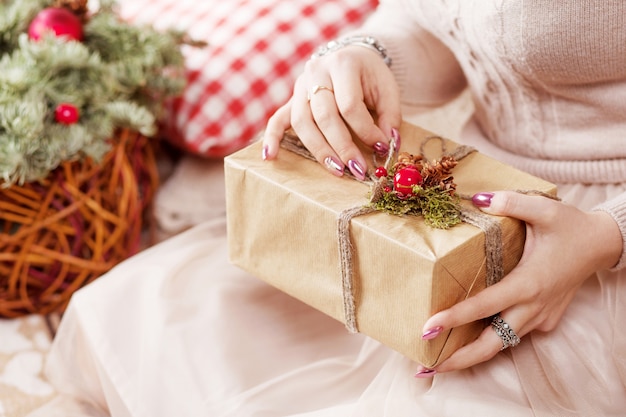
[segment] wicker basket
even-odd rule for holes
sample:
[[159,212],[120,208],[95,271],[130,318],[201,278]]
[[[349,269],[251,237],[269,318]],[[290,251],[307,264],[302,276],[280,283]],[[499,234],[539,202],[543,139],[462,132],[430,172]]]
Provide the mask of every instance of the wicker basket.
[[113,148],[101,163],[97,164],[89,160],[80,162],[66,162],[42,181],[0,188],[0,316],[14,317],[32,313],[44,314],[63,310],[74,291],[87,284],[139,250],[147,208],[158,185],[157,165],[151,140],[135,132],[121,129],[113,140]]

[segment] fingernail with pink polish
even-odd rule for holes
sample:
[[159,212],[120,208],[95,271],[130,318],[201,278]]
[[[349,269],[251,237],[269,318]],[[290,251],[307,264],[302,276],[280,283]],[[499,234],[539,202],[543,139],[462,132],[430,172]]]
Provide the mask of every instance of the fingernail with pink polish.
[[396,128],[392,128],[391,131],[391,136],[395,143],[395,149],[400,149],[401,145],[401,140],[399,131]]
[[267,160],[268,158],[269,149],[267,145],[264,145],[262,151],[262,158],[263,160]]
[[414,376],[416,378],[429,378],[434,376],[437,372],[436,370],[432,369],[425,368],[422,368],[418,369]]
[[365,178],[365,172],[363,168],[359,162],[354,160],[349,160],[348,162],[348,166],[350,170],[355,177],[360,180],[364,180]]
[[333,157],[329,156],[324,159],[324,163],[328,170],[329,169],[334,174],[338,176],[342,176],[343,174],[343,167],[341,163]]
[[476,193],[472,198],[472,201],[475,206],[480,207],[489,207],[491,203],[491,201],[494,195],[494,193],[486,192]]
[[442,332],[443,328],[442,326],[439,326],[429,329],[423,333],[422,338],[424,340],[430,340],[435,338]]
[[389,151],[389,145],[383,142],[376,142],[373,147],[375,152],[379,156],[385,156],[387,155]]

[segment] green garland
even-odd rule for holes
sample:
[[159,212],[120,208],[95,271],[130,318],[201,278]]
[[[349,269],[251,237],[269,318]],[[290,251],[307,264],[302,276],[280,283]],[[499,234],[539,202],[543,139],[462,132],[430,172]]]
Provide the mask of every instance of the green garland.
[[[71,41],[48,34],[37,41],[31,40],[26,32],[30,22],[38,12],[51,5],[50,1],[38,0],[0,0],[0,179],[4,186],[43,179],[62,162],[91,157],[98,162],[110,148],[109,140],[117,128],[130,128],[150,137],[156,132],[157,120],[161,117],[164,99],[179,94],[184,86],[184,63],[180,48],[184,35],[173,31],[162,33],[151,28],[131,25],[118,18],[113,0],[100,0],[100,8],[89,16],[83,27],[84,37],[83,42]],[[61,103],[70,103],[80,111],[79,120],[73,124],[58,123],[55,119],[55,107]]]

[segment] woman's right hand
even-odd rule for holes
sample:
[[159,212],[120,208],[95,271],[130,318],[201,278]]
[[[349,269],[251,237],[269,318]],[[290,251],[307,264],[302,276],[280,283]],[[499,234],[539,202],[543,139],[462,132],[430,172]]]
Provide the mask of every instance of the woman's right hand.
[[269,120],[263,138],[263,158],[267,160],[276,158],[284,132],[292,127],[304,145],[320,163],[336,176],[342,176],[346,165],[359,180],[366,177],[367,163],[353,139],[358,139],[382,156],[388,152],[390,136],[396,134],[401,122],[400,100],[398,88],[391,71],[377,52],[358,45],[348,45],[326,55],[309,60],[306,64],[304,71],[296,80],[292,97],[286,104],[279,108]]

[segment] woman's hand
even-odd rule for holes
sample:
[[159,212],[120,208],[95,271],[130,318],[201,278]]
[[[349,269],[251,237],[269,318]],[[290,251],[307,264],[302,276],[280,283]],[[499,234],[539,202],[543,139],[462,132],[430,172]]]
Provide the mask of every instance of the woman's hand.
[[[514,217],[526,222],[527,235],[523,254],[517,266],[497,284],[487,288],[476,295],[432,316],[424,325],[424,339],[434,339],[441,331],[498,314],[506,321],[522,340],[525,335],[534,330],[547,332],[554,329],[581,284],[596,271],[610,268],[617,263],[622,252],[622,237],[617,225],[609,214],[602,212],[585,212],[563,203],[543,197],[503,191],[494,193],[480,193],[473,197],[474,204],[490,214]],[[488,360],[497,354],[503,346],[503,342],[496,334],[492,327],[488,326],[475,341],[460,349],[434,369],[419,367],[415,377],[425,377],[440,373],[466,368]]]
[[[350,45],[323,56],[308,61],[302,74],[296,81],[292,98],[275,112],[269,121],[263,137],[263,159],[272,159],[277,156],[281,139],[285,130],[292,128],[309,151],[335,175],[341,176],[346,165],[358,179],[365,179],[367,162],[353,140],[353,135],[366,145],[372,147],[379,155],[387,154],[393,129],[399,127],[401,118],[399,93],[393,75],[378,53],[362,46]],[[376,114],[377,122],[372,116],[371,111]]]

